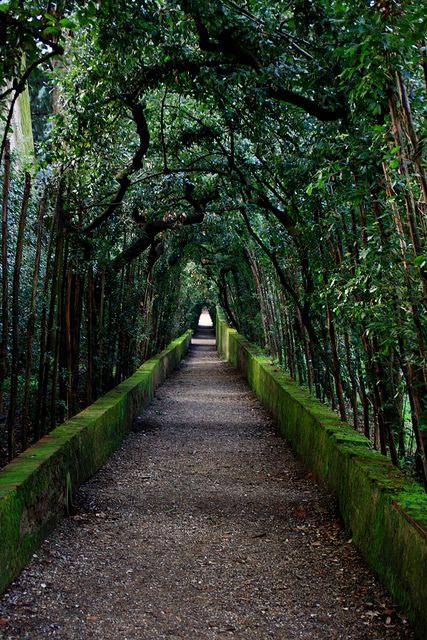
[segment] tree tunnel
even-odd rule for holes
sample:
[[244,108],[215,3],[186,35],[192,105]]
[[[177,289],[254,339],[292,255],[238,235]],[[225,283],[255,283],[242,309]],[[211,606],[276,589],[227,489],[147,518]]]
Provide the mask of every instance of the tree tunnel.
[[[66,2],[47,10],[42,2],[4,3],[1,8],[2,59],[2,289],[0,371],[1,450],[3,462],[131,374],[139,364],[196,321],[203,304],[212,312],[219,303],[236,329],[266,350],[275,363],[372,440],[373,446],[424,481],[427,477],[426,444],[426,184],[423,106],[426,88],[425,15],[420,4],[320,2],[150,2]],[[12,131],[16,113],[34,138],[34,154],[24,153]]]

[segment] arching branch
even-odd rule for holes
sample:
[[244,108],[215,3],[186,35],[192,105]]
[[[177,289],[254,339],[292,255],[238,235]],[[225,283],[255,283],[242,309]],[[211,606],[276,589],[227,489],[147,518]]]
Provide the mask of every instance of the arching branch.
[[84,230],[87,233],[91,233],[106,221],[114,212],[122,202],[125,195],[131,184],[131,176],[141,169],[143,165],[143,161],[149,147],[150,137],[148,126],[145,116],[143,104],[129,100],[129,104],[133,118],[135,122],[138,136],[139,136],[139,144],[130,163],[116,178],[119,186],[112,199],[103,212],[88,225]]
[[110,264],[111,271],[118,271],[126,264],[131,262],[147,249],[154,241],[158,234],[175,227],[186,226],[203,222],[206,205],[212,197],[211,195],[198,199],[194,195],[195,186],[187,181],[185,184],[184,199],[195,209],[193,214],[182,215],[172,219],[163,219],[147,222],[142,225],[140,234],[138,238],[121,252]]

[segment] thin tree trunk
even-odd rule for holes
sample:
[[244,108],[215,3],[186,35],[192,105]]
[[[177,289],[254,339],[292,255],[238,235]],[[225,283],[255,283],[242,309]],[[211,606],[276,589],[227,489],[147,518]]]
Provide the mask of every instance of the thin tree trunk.
[[39,365],[37,391],[37,399],[34,423],[34,436],[36,440],[40,439],[42,427],[42,416],[43,404],[45,400],[45,387],[44,380],[47,363],[47,341],[48,329],[47,325],[48,309],[48,296],[50,280],[52,268],[52,255],[57,228],[57,212],[55,209],[55,214],[52,223],[48,244],[46,258],[46,267],[43,284],[42,298],[43,302],[40,319],[40,332]]
[[335,387],[337,396],[340,415],[342,421],[347,421],[347,417],[344,399],[341,376],[340,366],[337,343],[335,327],[329,303],[326,307],[328,327],[329,337],[334,368],[335,374],[334,376],[335,380]]
[[370,438],[370,431],[369,408],[369,403],[368,396],[366,390],[365,382],[359,359],[358,370],[359,386],[361,402],[362,403],[363,415],[364,435],[368,438]]
[[5,410],[4,403],[4,383],[8,373],[8,351],[9,329],[9,302],[8,279],[8,214],[10,183],[10,142],[6,139],[5,146],[2,209],[2,328],[0,358],[0,414],[4,414]]
[[[39,384],[39,403],[36,427],[38,435],[44,433],[46,428],[45,424],[47,415],[48,391],[49,375],[52,362],[55,357],[57,327],[55,323],[56,309],[56,304],[61,304],[61,299],[58,300],[58,292],[60,288],[62,275],[62,265],[64,242],[64,186],[61,179],[58,191],[55,208],[55,255],[53,263],[51,286],[51,291],[47,321],[45,332],[45,342],[42,365],[42,369]],[[47,281],[47,291],[50,283]]]
[[40,272],[40,268],[42,244],[43,224],[46,211],[47,201],[47,190],[45,190],[40,202],[37,222],[36,235],[36,250],[34,260],[34,265],[29,314],[27,324],[26,365],[25,374],[22,420],[22,448],[25,449],[28,443],[30,395],[33,353],[33,343],[35,330],[36,316],[36,306],[38,285]]
[[94,309],[95,302],[94,297],[94,284],[93,267],[89,263],[88,270],[87,297],[87,404],[91,404],[93,402],[95,393],[94,384],[94,371],[95,367],[94,362],[94,342],[95,338],[94,333],[95,326]]
[[13,277],[12,296],[12,337],[11,372],[10,392],[9,401],[9,409],[7,419],[8,445],[8,455],[10,460],[15,457],[16,449],[16,424],[18,393],[19,353],[19,341],[20,307],[19,303],[20,283],[24,236],[29,202],[31,191],[31,177],[29,173],[25,174],[25,185],[21,211],[19,220]]
[[359,427],[358,413],[357,390],[357,386],[356,377],[354,373],[353,366],[351,359],[351,353],[350,342],[349,337],[347,331],[344,334],[344,339],[346,354],[346,359],[348,372],[351,383],[352,393],[353,424],[356,431]]

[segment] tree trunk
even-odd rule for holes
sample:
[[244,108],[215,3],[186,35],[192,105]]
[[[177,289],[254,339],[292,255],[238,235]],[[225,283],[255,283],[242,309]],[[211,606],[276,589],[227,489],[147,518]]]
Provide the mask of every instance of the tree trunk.
[[4,168],[3,190],[2,207],[2,328],[0,358],[0,414],[3,415],[5,411],[4,402],[4,383],[8,373],[8,351],[9,329],[9,302],[8,279],[8,215],[10,182],[10,144],[7,139],[5,143]]
[[36,305],[38,285],[39,280],[42,243],[43,224],[46,211],[47,201],[47,190],[45,190],[40,202],[37,222],[36,237],[36,250],[35,254],[29,314],[27,324],[26,364],[25,373],[24,390],[22,420],[22,448],[25,449],[28,443],[29,421],[30,393],[33,356],[33,346],[36,318]]
[[11,374],[9,408],[7,419],[8,445],[8,455],[10,460],[15,457],[16,449],[16,424],[18,393],[19,353],[19,341],[20,307],[19,303],[20,283],[24,236],[29,202],[31,190],[31,178],[29,173],[25,174],[25,185],[21,211],[19,220],[15,258],[13,277],[12,296],[12,343]]

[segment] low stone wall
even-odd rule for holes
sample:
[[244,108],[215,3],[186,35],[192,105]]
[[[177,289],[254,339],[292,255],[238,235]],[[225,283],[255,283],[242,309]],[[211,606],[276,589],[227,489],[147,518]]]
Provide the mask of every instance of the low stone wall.
[[341,421],[335,413],[309,395],[307,391],[291,380],[289,376],[277,369],[261,351],[228,326],[223,312],[218,309],[216,326],[217,348],[221,354],[244,374],[261,402],[274,416],[282,433],[290,442],[294,450],[319,479],[323,481],[337,498],[343,521],[350,531],[354,542],[370,566],[407,613],[421,639],[427,638],[427,495],[420,486],[409,480],[382,455],[373,450],[369,440]]
[[188,350],[192,332],[188,331],[169,345],[164,351],[146,362],[129,378],[71,419],[62,424],[20,455],[0,472],[0,594],[20,571],[58,520],[69,508],[72,492],[97,471],[120,444],[124,436],[129,430],[136,413],[150,402],[156,389],[177,365]]

